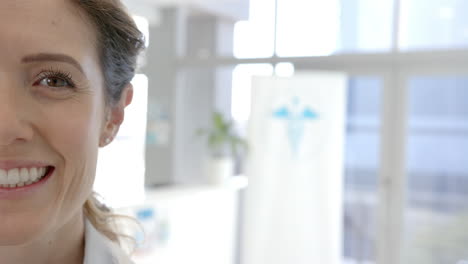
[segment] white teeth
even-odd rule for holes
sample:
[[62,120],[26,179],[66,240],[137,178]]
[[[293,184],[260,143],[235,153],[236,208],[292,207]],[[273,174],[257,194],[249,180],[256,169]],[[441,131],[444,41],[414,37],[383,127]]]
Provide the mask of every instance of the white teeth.
[[29,180],[33,181],[34,180],[37,178],[38,178],[39,175],[38,170],[37,168],[31,168],[29,171]]
[[19,174],[19,170],[15,168],[8,171],[8,182],[6,183],[10,184],[10,186],[11,188],[11,185],[15,185],[20,182]]
[[45,174],[46,170],[47,169],[43,167],[41,168],[40,168],[38,173],[41,178],[44,174]]
[[13,188],[26,186],[39,181],[45,175],[47,171],[45,167],[38,168],[34,167],[29,169],[25,168],[16,168],[8,170],[8,171],[0,169],[0,187],[5,188]]
[[29,171],[29,180],[33,181],[39,177],[39,172],[37,168],[31,168]]
[[20,171],[20,178],[21,182],[25,182],[29,180],[29,170],[25,168],[22,168]]

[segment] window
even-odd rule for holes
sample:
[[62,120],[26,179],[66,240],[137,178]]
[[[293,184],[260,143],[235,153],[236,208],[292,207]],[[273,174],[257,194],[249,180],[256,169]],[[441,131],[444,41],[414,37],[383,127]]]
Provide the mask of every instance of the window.
[[[387,264],[410,263],[465,263],[468,236],[463,233],[466,216],[467,175],[465,146],[468,142],[465,137],[468,109],[466,102],[468,98],[468,33],[464,13],[467,8],[468,2],[457,0],[354,0],[310,1],[288,0],[267,1],[251,0],[252,11],[250,20],[239,22],[235,31],[235,55],[230,62],[237,67],[233,70],[232,113],[234,119],[245,126],[250,112],[250,76],[282,73],[280,63],[290,63],[288,74],[305,71],[323,70],[346,72],[349,77],[345,169],[343,251],[343,263],[368,263]],[[220,60],[219,64],[225,65],[226,60]]]
[[411,49],[458,48],[467,47],[468,43],[468,20],[465,13],[468,7],[468,1],[450,0],[433,0],[429,1],[421,0],[401,0],[401,17],[400,44],[401,48],[407,50]]
[[468,204],[468,136],[467,132],[468,124],[468,107],[465,103],[468,99],[468,76],[430,76],[411,76],[408,81],[408,87],[410,96],[409,111],[407,162],[407,199],[405,212],[404,233],[405,250],[403,256],[403,263],[459,263],[467,258],[467,236],[466,227]]
[[[125,113],[126,117],[125,121],[121,126],[117,136],[112,143],[99,151],[97,173],[94,190],[103,197],[108,205],[114,208],[118,208],[133,205],[143,201],[144,197],[145,149],[146,127],[147,99],[148,80],[145,75],[139,74],[132,81],[134,88],[134,95],[132,103],[127,107]],[[122,196],[123,191],[129,195]]]
[[271,76],[273,73],[273,67],[269,64],[257,64],[251,65],[246,64],[242,65],[238,65],[233,71],[232,98],[232,107],[231,112],[234,120],[241,124],[245,125],[249,118],[250,111],[251,97],[251,88],[252,76]]
[[274,53],[274,31],[275,33],[274,24],[274,1],[256,0],[250,0],[250,17],[248,21],[241,21],[235,24],[234,56],[238,58],[250,58],[271,57]]
[[380,136],[381,93],[383,82],[379,78],[370,76],[353,76],[349,79],[348,94],[347,129],[345,143],[345,183],[344,187],[343,252],[344,258],[350,262],[354,261],[375,261],[375,247],[377,224],[378,186]]

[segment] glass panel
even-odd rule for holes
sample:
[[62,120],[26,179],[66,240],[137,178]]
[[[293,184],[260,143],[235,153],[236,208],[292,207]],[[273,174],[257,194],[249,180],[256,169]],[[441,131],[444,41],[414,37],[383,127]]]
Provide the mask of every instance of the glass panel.
[[276,76],[283,77],[291,77],[293,76],[295,71],[295,67],[293,63],[287,62],[283,62],[275,65],[275,67],[274,71],[276,75]]
[[250,0],[249,20],[236,23],[234,31],[234,56],[238,58],[250,58],[271,57],[274,52],[274,6],[275,2],[270,0]]
[[[132,81],[135,91],[132,103],[125,110],[125,120],[120,127],[118,135],[110,145],[99,149],[96,177],[93,189],[105,199],[107,205],[115,208],[124,207],[136,204],[144,200],[145,149],[146,127],[148,92],[148,78],[142,74],[137,74]],[[122,195],[123,192],[128,195]]]
[[410,96],[407,161],[408,174],[404,232],[403,257],[403,263],[420,263],[431,264],[464,263],[468,258],[468,185],[468,103],[468,76],[448,76],[444,77],[424,76],[416,76],[409,79]]
[[241,126],[245,127],[250,115],[251,98],[252,78],[254,76],[271,76],[273,73],[273,66],[270,64],[244,64],[236,66],[233,72],[232,87],[231,112],[234,120]]
[[350,78],[348,92],[348,105],[347,116],[348,120],[345,153],[345,166],[344,225],[344,263],[375,263],[376,221],[377,193],[377,176],[379,165],[379,140],[382,81],[375,77],[359,76]]
[[446,48],[468,47],[468,20],[466,14],[466,10],[468,10],[468,1],[452,0],[403,0],[401,3],[401,14],[399,44],[402,49],[423,49]]
[[386,51],[390,50],[392,41],[393,0],[384,0],[380,1],[370,0],[311,0],[307,1],[299,0],[278,0],[277,48],[277,54],[284,57],[289,56],[321,56],[339,52],[367,52]]

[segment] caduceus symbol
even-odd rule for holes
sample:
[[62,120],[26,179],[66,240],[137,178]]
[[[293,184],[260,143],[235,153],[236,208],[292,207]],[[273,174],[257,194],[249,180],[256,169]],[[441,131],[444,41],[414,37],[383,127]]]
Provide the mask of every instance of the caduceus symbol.
[[292,101],[292,108],[285,106],[279,107],[278,109],[274,110],[273,115],[275,118],[283,120],[287,122],[287,133],[290,145],[295,156],[298,153],[300,145],[304,135],[305,122],[318,119],[318,114],[308,107],[300,107],[300,102],[299,98],[295,97]]

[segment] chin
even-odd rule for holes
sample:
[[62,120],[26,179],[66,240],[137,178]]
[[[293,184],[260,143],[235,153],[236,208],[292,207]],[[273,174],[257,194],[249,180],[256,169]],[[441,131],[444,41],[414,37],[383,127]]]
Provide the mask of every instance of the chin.
[[26,245],[37,239],[41,234],[40,230],[29,228],[17,228],[6,230],[4,228],[0,228],[0,247],[3,246],[19,246]]
[[12,217],[6,217],[2,220],[2,224],[0,227],[0,246],[18,246],[25,245],[43,237],[46,232],[50,229],[51,221],[43,221],[38,217],[28,217],[30,218],[21,217],[20,219]]

